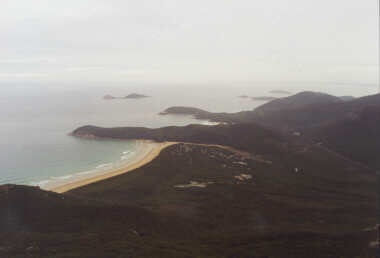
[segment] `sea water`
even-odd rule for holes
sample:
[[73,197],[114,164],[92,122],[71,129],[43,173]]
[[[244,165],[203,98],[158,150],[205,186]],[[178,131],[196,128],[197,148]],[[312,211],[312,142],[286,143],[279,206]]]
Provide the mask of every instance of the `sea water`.
[[[0,115],[1,119],[0,134],[0,184],[12,183],[43,186],[54,180],[66,180],[73,176],[109,168],[120,162],[128,162],[136,150],[136,141],[104,140],[87,140],[74,137],[67,135],[79,126],[92,125],[109,127],[118,126],[141,126],[153,128],[172,125],[182,126],[193,123],[206,123],[206,121],[198,121],[188,116],[162,116],[157,114],[170,106],[192,106],[215,112],[235,112],[243,110],[250,110],[264,103],[236,97],[240,95],[259,96],[269,96],[268,91],[278,89],[288,90],[294,93],[303,90],[318,90],[339,95],[353,95],[357,96],[370,94],[376,92],[376,87],[359,87],[355,85],[322,85],[317,83],[312,86],[303,84],[279,83],[270,84],[260,83],[238,83],[229,85],[207,85],[200,87],[192,87],[192,85],[181,85],[168,87],[161,85],[98,85],[85,84],[68,85],[3,84],[0,88]],[[118,96],[125,96],[132,92],[143,93],[151,97],[142,99],[126,99],[104,100],[103,96],[107,94]]]

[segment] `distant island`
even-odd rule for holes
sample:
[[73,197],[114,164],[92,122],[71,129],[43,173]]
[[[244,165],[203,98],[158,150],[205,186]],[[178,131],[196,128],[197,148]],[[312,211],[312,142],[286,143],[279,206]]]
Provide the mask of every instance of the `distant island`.
[[117,98],[111,95],[105,95],[103,98],[103,99],[108,100],[116,99]]
[[194,115],[194,116],[207,114],[210,113],[201,109],[193,107],[176,106],[174,107],[170,107],[163,111],[158,114],[163,115],[170,115],[168,114],[175,115]]
[[129,99],[137,99],[150,97],[145,95],[134,93],[128,95],[124,98]]
[[138,99],[150,97],[145,95],[134,93],[132,93],[124,97],[116,97],[108,94],[103,97],[103,99],[107,100],[122,99]]
[[277,99],[276,97],[266,96],[262,96],[258,97],[251,97],[252,100],[257,101],[271,101]]
[[245,95],[241,95],[237,97],[241,98],[249,98],[249,96]]
[[273,90],[269,92],[269,93],[273,94],[277,94],[288,95],[293,94],[291,92],[284,90]]

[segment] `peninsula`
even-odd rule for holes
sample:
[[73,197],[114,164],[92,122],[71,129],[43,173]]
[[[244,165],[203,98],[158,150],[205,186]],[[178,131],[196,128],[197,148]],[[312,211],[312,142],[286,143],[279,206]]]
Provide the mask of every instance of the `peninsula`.
[[[53,257],[57,253],[69,253],[75,257],[148,257],[293,257],[362,257],[375,257],[378,244],[378,180],[380,143],[376,134],[380,129],[380,94],[345,101],[327,94],[306,92],[268,102],[254,110],[235,113],[214,113],[187,107],[175,107],[164,110],[166,115],[192,115],[203,118],[216,119],[225,123],[213,126],[197,125],[163,127],[154,129],[141,127],[126,127],[106,128],[88,125],[75,129],[71,135],[96,140],[104,138],[151,140],[155,147],[146,153],[134,164],[92,179],[74,182],[52,190],[63,194],[27,186],[7,185],[0,186],[0,255],[7,257]],[[293,134],[295,130],[302,132],[297,138]]]

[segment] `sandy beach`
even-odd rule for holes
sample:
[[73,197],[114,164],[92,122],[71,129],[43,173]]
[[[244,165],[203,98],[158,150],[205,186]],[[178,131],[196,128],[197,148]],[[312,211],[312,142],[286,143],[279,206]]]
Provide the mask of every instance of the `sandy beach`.
[[176,144],[176,142],[166,142],[160,143],[144,140],[138,142],[143,145],[143,146],[138,154],[134,159],[129,161],[124,167],[113,168],[108,170],[103,171],[101,174],[94,175],[89,174],[88,177],[75,179],[70,182],[61,184],[51,185],[44,188],[48,190],[59,193],[63,193],[73,189],[109,178],[129,172],[138,168],[150,162],[159,155],[162,150],[172,145]]

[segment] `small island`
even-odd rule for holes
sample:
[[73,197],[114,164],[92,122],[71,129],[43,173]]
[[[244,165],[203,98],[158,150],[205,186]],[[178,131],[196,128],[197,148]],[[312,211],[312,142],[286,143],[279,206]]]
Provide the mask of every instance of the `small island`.
[[172,107],[170,107],[165,110],[164,111],[159,113],[161,115],[193,115],[195,116],[209,114],[210,112],[205,111],[201,109],[192,107],[176,106]]
[[132,93],[124,97],[116,97],[108,94],[103,97],[103,99],[107,100],[122,99],[138,99],[150,97],[145,95],[134,93]]
[[135,93],[131,93],[133,94],[130,94],[124,97],[126,99],[138,99],[150,97],[145,95]]
[[111,95],[105,95],[103,98],[103,99],[108,100],[116,99],[117,98]]
[[247,95],[241,95],[237,97],[241,98],[249,98],[249,96]]

